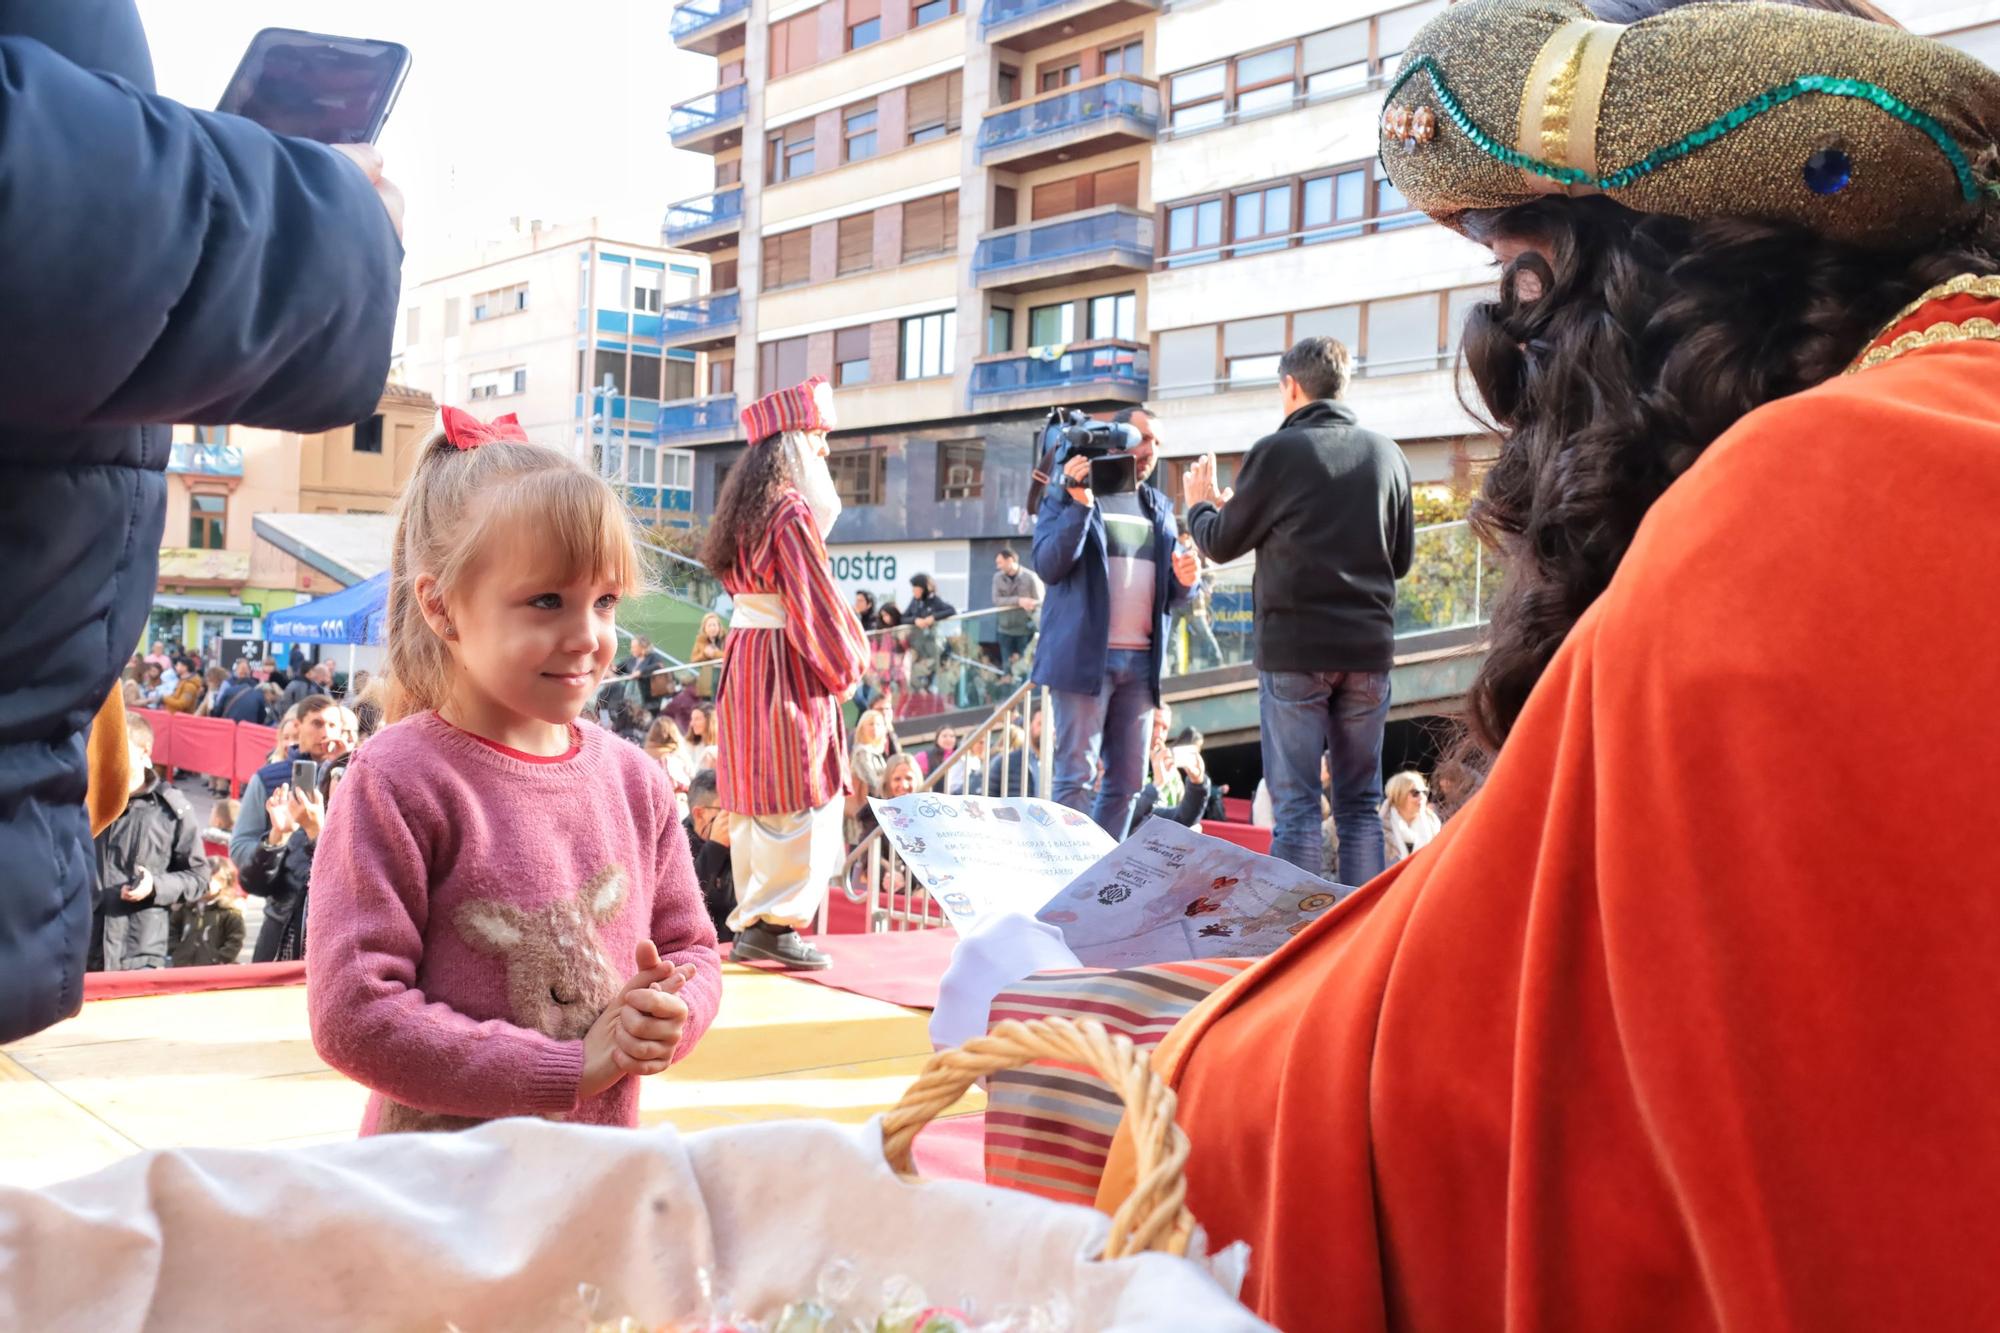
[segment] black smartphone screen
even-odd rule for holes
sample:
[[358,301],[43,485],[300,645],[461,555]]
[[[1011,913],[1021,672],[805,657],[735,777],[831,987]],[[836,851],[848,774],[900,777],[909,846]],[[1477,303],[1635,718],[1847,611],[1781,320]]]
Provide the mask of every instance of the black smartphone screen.
[[328,143],[373,143],[380,133],[410,65],[408,47],[383,41],[337,37],[269,27],[253,38],[217,110],[249,118],[273,132]]
[[318,787],[318,766],[315,761],[307,759],[294,759],[292,766],[292,774],[291,783],[294,789],[302,794],[311,794],[316,792]]

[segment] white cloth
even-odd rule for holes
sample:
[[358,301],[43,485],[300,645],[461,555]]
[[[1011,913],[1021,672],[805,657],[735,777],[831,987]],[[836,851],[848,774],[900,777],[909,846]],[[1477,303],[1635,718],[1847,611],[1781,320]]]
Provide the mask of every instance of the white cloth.
[[1205,1265],[1160,1255],[1097,1263],[1109,1219],[1092,1209],[966,1181],[906,1183],[882,1159],[879,1122],[854,1127],[797,1119],[696,1133],[571,1125],[522,1118],[459,1133],[391,1135],[288,1150],[186,1149],[138,1153],[100,1172],[38,1191],[0,1188],[0,1306],[7,1329],[218,1330],[280,1324],[290,1333],[458,1327],[483,1333],[530,1333],[585,1326],[576,1298],[580,1282],[599,1289],[593,1320],[706,1326],[702,1274],[711,1274],[719,1313],[772,1319],[785,1303],[814,1295],[815,1274],[835,1258],[855,1265],[856,1292],[873,1298],[893,1275],[917,1281],[930,1297],[987,1311],[1065,1299],[1077,1328],[1119,1333],[1257,1333],[1268,1328],[1235,1304],[1213,1273],[1234,1285],[1230,1251]]
[[1272,799],[1267,783],[1260,779],[1254,794],[1252,821],[1254,827],[1269,829],[1275,828],[1275,817]]
[[730,813],[732,862],[737,906],[727,921],[731,929],[739,932],[760,921],[796,929],[808,927],[816,918],[831,882],[839,876],[845,853],[844,826],[845,796],[838,795],[819,810],[756,816]]
[[1067,945],[1060,929],[1018,912],[991,917],[957,942],[939,986],[938,998],[928,1030],[935,1049],[959,1045],[988,1031],[992,1002],[1000,992],[1041,970],[1078,968],[1084,966]]
[[745,593],[737,595],[730,622],[730,629],[761,630],[781,630],[787,627],[788,619],[782,594],[767,594]]

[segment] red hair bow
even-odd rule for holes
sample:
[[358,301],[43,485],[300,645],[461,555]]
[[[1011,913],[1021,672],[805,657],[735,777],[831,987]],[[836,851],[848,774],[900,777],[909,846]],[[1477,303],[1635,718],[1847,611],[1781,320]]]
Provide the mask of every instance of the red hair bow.
[[445,406],[440,409],[440,426],[448,442],[460,450],[468,450],[494,441],[531,442],[519,424],[517,414],[509,413],[485,423],[459,408]]

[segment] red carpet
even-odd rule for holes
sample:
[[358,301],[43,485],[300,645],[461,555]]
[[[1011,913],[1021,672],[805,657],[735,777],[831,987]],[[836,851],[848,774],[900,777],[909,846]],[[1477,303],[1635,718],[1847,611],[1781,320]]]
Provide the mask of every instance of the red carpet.
[[[830,936],[818,941],[833,960],[832,966],[821,972],[793,972],[785,975],[908,1007],[930,1009],[936,1006],[938,985],[959,936],[951,929],[937,929]],[[748,963],[765,970],[780,971],[772,964]]]
[[1260,854],[1270,855],[1272,830],[1249,824],[1209,820],[1202,823],[1202,830],[1205,835],[1225,840]]
[[914,1165],[923,1178],[961,1180],[979,1183],[984,1181],[984,1114],[973,1114],[934,1121],[920,1132],[913,1146]]

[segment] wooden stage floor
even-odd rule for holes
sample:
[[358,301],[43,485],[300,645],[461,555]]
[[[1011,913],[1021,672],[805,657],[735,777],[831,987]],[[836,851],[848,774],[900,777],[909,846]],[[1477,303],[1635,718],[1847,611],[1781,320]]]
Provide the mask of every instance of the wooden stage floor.
[[[33,1187],[92,1171],[139,1150],[187,1146],[269,1147],[351,1138],[359,1124],[366,1093],[320,1061],[310,1044],[303,985],[92,1001],[77,1017],[0,1051],[0,1184]],[[835,989],[727,964],[721,1015],[691,1057],[666,1074],[644,1080],[641,1121],[691,1130],[794,1116],[858,1123],[895,1103],[930,1053],[926,1013]],[[984,1095],[974,1091],[952,1113],[982,1110]]]

